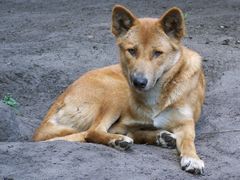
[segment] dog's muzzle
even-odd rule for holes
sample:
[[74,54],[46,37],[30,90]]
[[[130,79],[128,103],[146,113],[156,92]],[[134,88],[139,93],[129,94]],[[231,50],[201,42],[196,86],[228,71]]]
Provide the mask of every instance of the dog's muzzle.
[[144,76],[142,73],[133,73],[133,75],[131,77],[132,82],[135,88],[140,89],[144,89],[147,85],[148,81]]

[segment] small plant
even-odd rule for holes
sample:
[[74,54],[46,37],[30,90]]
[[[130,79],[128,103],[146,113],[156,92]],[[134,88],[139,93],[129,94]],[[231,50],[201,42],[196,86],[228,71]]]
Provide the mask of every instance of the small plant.
[[184,13],[184,20],[187,20],[188,14],[189,13]]
[[5,95],[3,99],[3,103],[5,103],[5,104],[10,106],[14,108],[16,108],[18,104],[16,100],[13,98],[12,98],[10,94],[6,95]]

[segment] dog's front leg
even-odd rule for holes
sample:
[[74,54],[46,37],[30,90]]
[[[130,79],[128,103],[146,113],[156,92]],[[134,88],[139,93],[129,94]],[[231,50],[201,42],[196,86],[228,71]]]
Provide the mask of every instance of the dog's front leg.
[[193,120],[184,120],[184,123],[182,123],[177,127],[173,129],[173,131],[176,136],[177,144],[177,148],[180,154],[181,160],[181,165],[182,169],[188,172],[195,174],[203,174],[204,164],[204,163],[198,156],[196,152],[195,143],[194,145],[195,133],[195,124]]
[[87,129],[86,141],[89,142],[107,145],[115,148],[121,150],[125,150],[129,148],[133,143],[133,139],[129,137],[119,134],[110,133],[109,130],[110,127],[116,122],[119,117],[119,114],[119,113],[115,111],[109,112],[111,111],[105,111],[108,113],[104,114],[103,113],[99,115],[92,125],[88,131]]
[[132,144],[133,144],[133,140],[129,137],[123,135],[117,134],[112,134],[105,131],[100,131],[95,129],[93,130],[88,131],[86,138],[87,142],[89,142],[101,144],[107,145],[115,148],[121,150],[125,150],[129,149]]
[[139,130],[137,131],[133,131],[128,133],[127,136],[131,137],[134,141],[134,143],[139,144],[148,144],[160,146],[165,148],[169,148],[171,149],[176,148],[176,139],[174,134],[169,132],[165,130],[154,130],[150,131],[144,130]]

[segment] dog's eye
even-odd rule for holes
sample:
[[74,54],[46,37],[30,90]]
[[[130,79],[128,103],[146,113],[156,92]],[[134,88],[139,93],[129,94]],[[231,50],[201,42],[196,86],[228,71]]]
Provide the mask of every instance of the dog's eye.
[[126,50],[133,56],[136,56],[137,50],[134,48],[130,48]]
[[153,51],[153,56],[154,58],[158,58],[163,52],[161,51],[155,50],[157,51]]

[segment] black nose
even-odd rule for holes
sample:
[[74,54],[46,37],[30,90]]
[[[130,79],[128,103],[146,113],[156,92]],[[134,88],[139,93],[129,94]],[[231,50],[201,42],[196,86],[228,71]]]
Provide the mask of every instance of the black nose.
[[148,82],[148,80],[141,74],[136,74],[138,75],[134,75],[132,81],[133,79],[133,85],[137,88],[145,88]]

